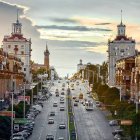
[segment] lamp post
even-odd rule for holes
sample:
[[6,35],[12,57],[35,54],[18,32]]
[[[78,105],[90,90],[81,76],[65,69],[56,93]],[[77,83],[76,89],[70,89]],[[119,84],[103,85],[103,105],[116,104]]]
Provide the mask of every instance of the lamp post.
[[25,89],[26,83],[24,83],[24,105],[23,112],[24,110],[23,116],[25,120]]
[[15,79],[14,81],[12,76],[12,89],[13,89],[11,93],[12,93],[11,104],[11,112],[12,110],[11,119],[11,139],[13,139],[13,102],[14,98],[13,97],[15,90]]

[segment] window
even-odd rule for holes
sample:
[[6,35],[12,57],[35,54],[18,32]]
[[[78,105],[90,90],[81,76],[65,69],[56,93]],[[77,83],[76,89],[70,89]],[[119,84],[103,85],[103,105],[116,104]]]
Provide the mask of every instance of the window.
[[9,50],[11,47],[11,45],[8,45]]
[[24,55],[24,51],[21,51],[21,55]]
[[21,45],[21,49],[24,49],[24,45]]
[[26,68],[24,68],[24,71],[26,71]]

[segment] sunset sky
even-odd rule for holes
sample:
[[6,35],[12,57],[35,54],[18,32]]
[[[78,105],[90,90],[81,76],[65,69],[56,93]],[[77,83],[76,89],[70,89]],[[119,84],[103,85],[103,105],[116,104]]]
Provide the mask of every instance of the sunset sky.
[[76,72],[76,66],[80,59],[82,59],[84,64],[90,62],[95,64],[99,63],[100,65],[102,62],[107,60],[107,43],[108,39],[112,38],[113,39],[116,35],[117,30],[117,26],[120,22],[121,16],[121,8],[123,11],[123,22],[126,26],[126,33],[128,37],[131,37],[136,40],[136,48],[140,50],[139,48],[140,44],[140,15],[139,17],[140,9],[140,0],[0,0],[0,39],[2,45],[2,40],[4,35],[9,35],[11,32],[11,24],[16,21],[16,16],[17,8],[19,9],[20,21],[23,25],[22,30],[23,33],[26,38],[32,38],[32,60],[38,63],[43,63],[44,59],[43,53],[47,42],[50,53],[50,65],[53,65],[61,76],[65,76],[67,73],[71,74]]

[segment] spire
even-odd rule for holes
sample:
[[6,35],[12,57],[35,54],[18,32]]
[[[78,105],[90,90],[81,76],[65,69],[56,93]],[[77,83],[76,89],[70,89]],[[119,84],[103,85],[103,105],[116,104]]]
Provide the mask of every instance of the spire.
[[122,24],[122,9],[121,11],[121,26]]
[[46,41],[46,51],[48,51],[48,46]]
[[46,54],[50,54],[48,48],[47,41],[46,43],[46,49],[44,53],[46,56]]
[[19,10],[18,8],[17,10],[17,23],[19,23],[19,18],[18,20],[19,16],[19,12],[18,14]]
[[22,35],[21,29],[22,31],[22,25],[19,21],[19,9],[17,9],[17,18],[16,22],[12,24],[12,34],[15,34]]

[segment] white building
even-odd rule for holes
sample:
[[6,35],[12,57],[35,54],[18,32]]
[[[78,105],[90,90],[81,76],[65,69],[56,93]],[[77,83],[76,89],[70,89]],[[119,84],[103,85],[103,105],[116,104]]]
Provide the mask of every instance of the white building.
[[77,64],[77,72],[81,71],[79,70],[83,70],[87,67],[86,66],[85,64],[82,64],[82,60],[80,58],[80,62],[81,63]]
[[58,79],[58,75],[55,68],[52,66],[50,68],[50,78],[51,80],[55,80]]
[[3,43],[3,49],[4,51],[10,53],[8,54],[16,55],[14,56],[19,57],[24,64],[22,68],[22,72],[24,72],[26,76],[26,78],[25,76],[26,81],[31,82],[31,72],[30,67],[31,53],[32,49],[31,51],[31,39],[25,39],[27,38],[23,37],[22,30],[22,25],[19,21],[17,15],[17,19],[16,23],[13,23],[12,26],[12,31],[11,35],[7,36],[4,36]]
[[111,86],[115,86],[115,67],[116,61],[122,58],[124,58],[135,55],[135,40],[131,38],[128,38],[125,33],[127,31],[125,31],[126,26],[122,23],[122,19],[121,22],[117,27],[118,29],[118,33],[115,39],[111,41],[110,39],[108,42],[108,85]]

